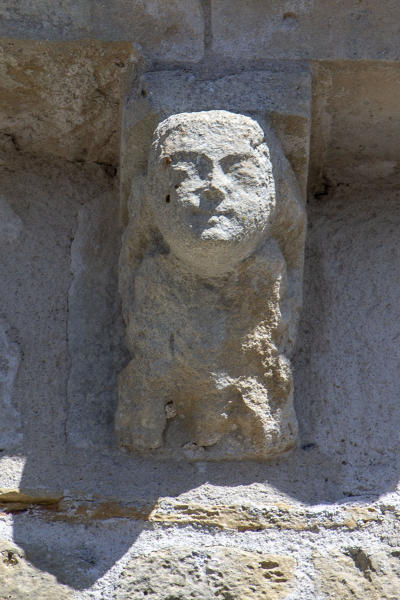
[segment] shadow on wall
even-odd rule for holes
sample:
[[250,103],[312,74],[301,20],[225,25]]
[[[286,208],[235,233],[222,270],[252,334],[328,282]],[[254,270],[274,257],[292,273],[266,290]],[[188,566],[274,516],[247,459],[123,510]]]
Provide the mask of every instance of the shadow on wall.
[[300,417],[302,444],[315,444],[337,465],[342,465],[343,482],[336,489],[336,497],[340,499],[340,492],[347,497],[368,495],[376,497],[395,488],[399,477],[400,367],[400,257],[398,245],[398,231],[400,224],[399,187],[386,185],[359,187],[339,184],[327,197],[310,205],[310,225],[306,260],[304,310],[295,365],[297,374],[297,411]]
[[[297,410],[301,435],[301,447],[290,455],[270,462],[222,463],[159,462],[132,457],[103,447],[65,450],[61,438],[51,453],[38,443],[31,447],[21,482],[21,489],[61,489],[71,512],[69,518],[47,510],[46,517],[24,513],[14,516],[14,541],[25,548],[29,558],[35,565],[56,575],[59,580],[77,589],[87,588],[113,566],[131,547],[140,535],[153,526],[147,520],[160,498],[181,496],[181,502],[198,501],[203,492],[215,505],[255,500],[266,504],[283,495],[306,504],[372,501],[396,488],[399,470],[399,447],[398,428],[400,407],[398,402],[400,315],[400,257],[398,247],[400,208],[398,192],[338,187],[331,197],[310,205],[310,228],[306,263],[304,312],[295,362]],[[109,502],[96,509],[97,498],[109,498]],[[81,507],[74,510],[74,501]]]

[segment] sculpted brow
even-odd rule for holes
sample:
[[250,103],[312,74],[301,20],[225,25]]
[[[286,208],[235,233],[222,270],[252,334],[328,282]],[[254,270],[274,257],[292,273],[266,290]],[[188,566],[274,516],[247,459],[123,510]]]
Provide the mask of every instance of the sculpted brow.
[[208,156],[205,153],[188,151],[177,151],[169,155],[169,158],[174,162],[186,161],[195,163],[196,161],[200,159],[210,164],[212,162]]
[[232,166],[245,160],[250,160],[250,161],[254,158],[248,154],[244,153],[233,153],[227,155],[220,159],[219,163],[220,163],[221,167],[226,168]]

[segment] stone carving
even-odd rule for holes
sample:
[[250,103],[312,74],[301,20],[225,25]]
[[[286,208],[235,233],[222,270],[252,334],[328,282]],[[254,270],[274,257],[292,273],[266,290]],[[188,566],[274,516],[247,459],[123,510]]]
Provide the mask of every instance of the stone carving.
[[116,418],[116,431],[119,445],[130,450],[158,450],[165,456],[183,454],[201,459],[244,458],[266,458],[288,450],[296,443],[297,424],[293,406],[293,384],[289,357],[293,344],[301,297],[305,215],[296,180],[273,134],[268,134],[268,147],[259,123],[248,117],[223,111],[176,114],[161,122],[155,131],[143,188],[132,195],[130,222],[125,233],[121,258],[120,282],[128,344],[132,359],[119,377],[119,401]]

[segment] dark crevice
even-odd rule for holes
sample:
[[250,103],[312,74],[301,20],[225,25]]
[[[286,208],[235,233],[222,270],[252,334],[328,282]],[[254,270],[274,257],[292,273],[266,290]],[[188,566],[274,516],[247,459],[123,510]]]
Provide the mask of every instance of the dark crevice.
[[327,179],[323,178],[318,189],[314,191],[313,197],[317,200],[322,200],[326,198],[329,194],[333,186],[331,182]]
[[96,161],[95,164],[99,165],[103,170],[104,172],[108,177],[112,178],[116,177],[118,170],[117,166],[114,165],[109,163],[100,162]]
[[371,561],[364,551],[358,547],[353,548],[348,548],[346,553],[353,561],[357,569],[361,571],[363,575],[368,581],[372,581],[371,573],[375,571],[372,565]]

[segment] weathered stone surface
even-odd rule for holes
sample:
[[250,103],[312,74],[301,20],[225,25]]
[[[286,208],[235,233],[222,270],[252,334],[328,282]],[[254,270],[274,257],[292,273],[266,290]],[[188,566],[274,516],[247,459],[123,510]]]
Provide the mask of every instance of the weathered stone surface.
[[4,198],[0,197],[0,244],[4,247],[3,245],[8,242],[13,242],[17,240],[20,233],[23,227],[22,221],[9,205]]
[[255,113],[265,111],[272,114],[278,114],[306,119],[310,118],[310,73],[308,68],[299,68],[293,69],[283,69],[275,71],[258,70],[223,76],[212,80],[205,79],[188,72],[182,71],[149,72],[142,75],[139,84],[139,94],[149,102],[154,110],[165,113],[196,111],[201,105],[205,110],[218,109]]
[[378,5],[372,0],[345,0],[334,4],[329,0],[270,0],[267,4],[262,0],[251,0],[247,2],[233,2],[229,0],[217,0],[212,2],[212,28],[213,50],[217,55],[231,57],[237,60],[270,58],[289,59],[342,59],[399,60],[399,48],[396,42],[399,31],[400,6],[396,0],[386,0]]
[[156,130],[148,167],[147,185],[141,198],[135,196],[131,208],[131,222],[125,234],[120,279],[128,346],[133,358],[120,377],[116,432],[121,446],[133,450],[152,450],[163,447],[199,458],[267,457],[289,450],[296,442],[296,421],[292,405],[292,378],[288,360],[294,341],[297,318],[300,308],[305,216],[300,193],[293,174],[272,134],[263,142],[264,133],[256,122],[249,118],[224,111],[177,114],[162,122]]
[[104,193],[100,191],[78,210],[77,226],[71,248],[71,264],[72,280],[68,294],[68,345],[70,360],[68,383],[68,414],[66,428],[69,443],[79,447],[100,446],[106,447],[114,444],[113,422],[117,401],[117,376],[128,359],[122,350],[124,331],[118,292],[118,262],[121,234],[118,215],[118,201],[117,188],[113,195],[109,189]]
[[0,594],[2,599],[7,600],[25,600],[28,598],[35,598],[42,600],[72,600],[73,596],[73,590],[63,585],[59,584],[54,576],[40,570],[31,565],[26,558],[23,550],[11,542],[5,541],[0,541]]
[[119,157],[121,78],[133,51],[129,43],[110,43],[94,41],[62,43],[23,41],[4,41],[0,42],[0,131],[10,136],[17,149],[34,153],[60,156],[69,160],[92,161],[118,166]]
[[168,526],[200,525],[205,528],[216,528],[220,530],[245,532],[249,531],[258,532],[271,529],[302,532],[307,531],[315,532],[321,529],[330,530],[362,530],[378,524],[382,524],[382,530],[393,533],[393,524],[398,518],[398,510],[379,505],[349,505],[329,507],[325,506],[311,507],[283,501],[278,501],[264,505],[254,502],[243,501],[239,504],[231,501],[210,503],[160,497],[155,503],[130,499],[120,500],[116,497],[102,497],[98,494],[86,495],[82,492],[56,491],[37,489],[0,489],[0,507],[2,511],[14,513],[32,507],[50,508],[48,512],[42,511],[42,515],[51,520],[83,523],[118,518],[147,521]]
[[[13,403],[14,384],[21,358],[20,346],[10,337],[10,326],[1,315],[2,311],[0,303],[0,411],[1,415],[0,424],[0,446],[3,451],[17,445],[22,440],[21,423],[20,415]],[[18,239],[23,228],[22,220],[11,207],[4,197],[0,197],[0,254],[4,256],[13,252],[13,245]]]
[[[175,590],[186,600],[192,593],[204,598],[254,598],[270,580],[243,578],[262,571],[257,557],[273,552],[296,556],[297,589],[291,589],[292,573],[274,556],[289,583],[275,581],[280,597],[298,600],[326,599],[399,600],[399,501],[394,492],[399,480],[399,343],[400,336],[399,187],[400,92],[399,51],[399,3],[394,0],[347,0],[219,1],[171,0],[3,0],[0,10],[0,33],[26,41],[0,44],[0,153],[0,452],[0,500],[0,537],[12,537],[26,549],[30,564],[10,544],[0,558],[0,599],[67,598],[71,594],[37,566],[74,587],[73,598],[99,600],[120,594],[139,600],[148,577],[156,597]],[[206,463],[160,461],[111,450],[117,371],[123,367],[118,354],[118,307],[115,272],[120,240],[114,172],[118,166],[120,105],[125,101],[123,202],[133,181],[132,210],[140,194],[151,138],[158,122],[174,113],[224,109],[250,116],[273,129],[304,191],[306,187],[310,114],[310,79],[304,59],[313,61],[310,222],[305,311],[295,370],[296,409],[301,429],[300,446],[292,454],[266,462]],[[118,90],[134,43],[149,60],[146,73],[127,99]],[[169,308],[165,297],[151,287],[143,293],[154,296],[162,314]],[[165,404],[165,418],[171,426],[179,413],[173,403]],[[262,555],[233,551],[226,546],[263,549]],[[170,271],[150,269],[141,282]],[[190,320],[183,310],[166,324]],[[203,331],[213,322],[205,305]],[[85,42],[89,37],[126,43]],[[20,565],[3,564],[16,554]],[[316,578],[309,558],[314,547]],[[115,590],[122,566],[130,563]],[[194,303],[204,298],[193,289]],[[31,160],[24,151],[43,157]],[[170,343],[176,352],[178,335]],[[184,451],[196,455],[194,445]],[[269,587],[264,597],[275,597]],[[225,551],[211,548],[224,543]],[[26,42],[27,36],[44,42]]]
[[399,596],[400,568],[400,549],[380,549],[362,548],[357,546],[344,549],[334,549],[325,554],[314,552],[314,563],[317,570],[317,588],[324,598],[337,598],[341,600],[396,600]]
[[[1,358],[8,361],[7,374],[2,391],[2,407],[12,388],[12,401],[21,421],[25,449],[30,448],[28,465],[41,446],[50,457],[50,448],[60,447],[65,442],[68,392],[73,406],[73,386],[68,390],[70,361],[69,352],[74,352],[85,377],[80,389],[82,395],[92,393],[99,402],[91,414],[80,413],[77,428],[96,422],[96,434],[87,438],[105,439],[104,429],[108,429],[107,439],[112,439],[112,398],[115,391],[111,383],[112,377],[104,366],[113,362],[110,339],[116,331],[109,325],[111,318],[104,306],[110,306],[116,299],[116,271],[120,240],[113,227],[119,228],[115,216],[118,202],[112,180],[99,165],[74,164],[57,160],[33,158],[17,151],[8,136],[4,136],[7,142],[0,153],[0,180],[2,196],[14,214],[10,231],[19,231],[19,237],[13,241],[0,240],[1,315],[7,316],[7,340],[1,335]],[[85,254],[87,262],[98,265],[95,276],[85,264],[79,271],[78,250],[86,231],[84,224],[78,222],[78,213],[88,215],[94,205],[102,207],[90,215],[91,253]],[[68,324],[69,313],[76,315],[77,307],[82,307],[81,298],[85,293],[91,314],[84,327],[77,321],[80,345],[77,349],[74,323]],[[14,427],[6,416],[10,409],[5,408],[0,423],[1,439],[17,440]],[[79,228],[79,234],[74,247],[73,271],[81,283],[80,293],[68,296],[73,279],[71,271],[71,245]],[[68,434],[73,428],[74,419],[71,411]],[[17,351],[23,357],[17,371]],[[77,380],[75,361],[72,376]],[[105,245],[100,259],[102,237]],[[99,413],[106,413],[104,419],[99,419]],[[87,296],[91,284],[92,296]],[[106,223],[109,214],[111,223]]]
[[[292,531],[316,531],[321,529],[332,530],[360,530],[375,524],[384,522],[385,518],[379,507],[363,506],[315,510],[282,502],[263,507],[255,505],[213,504],[175,501],[161,498],[154,507],[132,503],[122,503],[115,500],[98,498],[92,499],[82,498],[63,499],[58,505],[57,510],[51,509],[46,518],[52,519],[86,523],[86,522],[124,517],[128,519],[143,520],[168,526],[181,525],[200,525],[205,528],[216,528],[221,530],[244,531],[262,531],[270,529]],[[23,505],[28,502],[16,496],[15,503]],[[13,511],[13,502],[3,500],[9,509]],[[41,505],[45,504],[40,499],[34,503]]]
[[383,521],[383,516],[379,508],[371,506],[359,506],[317,510],[282,502],[278,502],[269,506],[220,504],[216,505],[199,504],[194,502],[184,503],[161,498],[148,517],[149,521],[167,524],[201,524],[206,527],[213,527],[243,531],[258,531],[277,528],[281,530],[306,531],[315,531],[319,529],[346,529],[351,530],[360,529]]
[[147,161],[149,149],[154,130],[159,121],[175,113],[209,110],[224,110],[250,115],[264,126],[266,120],[280,141],[283,150],[293,168],[303,193],[307,186],[307,171],[309,155],[309,144],[311,105],[311,79],[309,69],[297,67],[295,69],[259,70],[207,79],[185,71],[148,72],[141,76],[134,91],[129,97],[124,112],[121,152],[122,201],[126,202],[132,183],[132,178],[142,170]]
[[115,0],[104,2],[88,0],[65,0],[61,3],[50,0],[19,0],[15,2],[6,0],[0,9],[0,36],[30,39],[46,39],[58,41],[90,38],[114,41],[128,41],[141,46],[146,53],[152,57],[167,60],[184,60],[195,61],[201,59],[203,52],[203,18],[200,0],[170,0],[166,3],[162,0]]
[[154,59],[173,61],[198,61],[203,57],[204,33],[203,11],[200,0],[170,0],[166,3],[162,0],[153,0],[144,2],[140,0],[118,0],[113,2],[102,3],[94,2],[93,19],[93,34],[102,39],[115,40],[128,40],[140,46],[146,55]]
[[380,181],[386,188],[389,181],[398,181],[399,175],[397,141],[400,135],[400,107],[396,100],[400,95],[400,63],[344,62],[319,62],[313,66],[313,129],[311,137],[310,183],[311,191],[322,195],[333,182],[347,183],[364,182],[364,184]]
[[[0,425],[0,445],[2,449],[9,449],[20,442],[22,437],[20,416],[13,403],[13,391],[15,378],[17,373],[21,357],[19,345],[12,341],[7,333],[9,326],[3,319],[0,319],[0,410],[1,414]],[[15,232],[15,227],[13,231],[9,227],[8,232]],[[11,225],[15,226],[15,220]]]
[[203,57],[204,31],[212,40],[211,52],[219,56],[234,57],[237,61],[264,58],[307,59],[336,59],[395,60],[399,59],[398,37],[399,6],[397,0],[384,0],[377,5],[373,0],[354,1],[347,0],[334,4],[328,0],[270,0],[267,5],[263,0],[238,1],[220,0],[211,2],[210,12],[203,10],[200,0],[146,0],[113,0],[105,3],[92,0],[63,0],[62,4],[49,0],[4,0],[0,12],[0,35],[14,38],[63,40],[82,39],[127,40],[139,45],[150,58],[167,61],[198,61]]
[[[305,274],[305,303],[308,307],[300,332],[296,368],[297,409],[302,416],[301,429],[304,443],[313,442],[335,461],[342,463],[342,491],[350,495],[362,494],[367,490],[387,490],[397,485],[399,472],[399,431],[400,407],[397,396],[400,383],[398,341],[400,334],[400,269],[398,243],[400,220],[399,189],[370,184],[366,186],[354,185],[339,185],[327,190],[326,196],[321,196],[308,204],[309,219],[312,226],[309,230]],[[366,468],[362,480],[358,479],[360,470]],[[333,473],[326,471],[323,476],[330,479]],[[357,464],[357,478],[353,473]]]
[[169,548],[156,551],[149,555],[136,558],[129,563],[123,572],[114,596],[116,600],[140,599],[145,598],[157,600],[166,600],[172,597],[177,600],[185,600],[190,597],[202,600],[213,598],[244,600],[251,598],[255,600],[276,600],[285,598],[292,584],[294,565],[293,558],[277,555],[266,555],[235,549],[216,546],[197,550],[185,548]]

